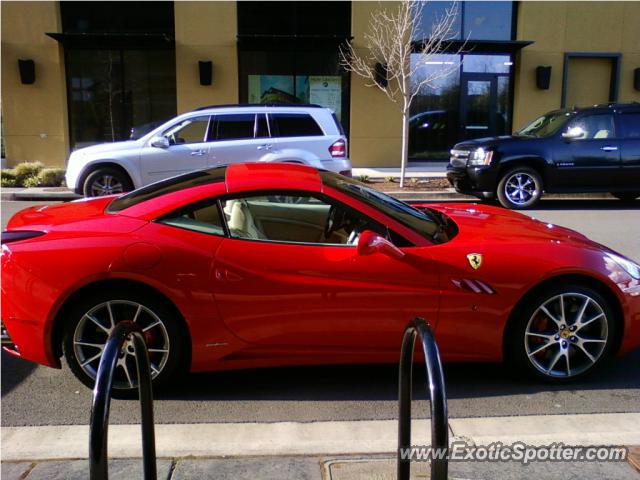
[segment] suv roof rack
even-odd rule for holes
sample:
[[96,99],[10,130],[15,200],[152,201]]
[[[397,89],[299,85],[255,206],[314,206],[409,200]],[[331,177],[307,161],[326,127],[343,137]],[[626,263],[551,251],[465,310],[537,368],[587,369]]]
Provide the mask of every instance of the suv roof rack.
[[271,103],[269,104],[224,104],[204,106],[193,109],[192,111],[198,111],[210,109],[224,108],[235,107],[276,107],[299,108],[326,108],[322,106],[317,104],[275,104]]

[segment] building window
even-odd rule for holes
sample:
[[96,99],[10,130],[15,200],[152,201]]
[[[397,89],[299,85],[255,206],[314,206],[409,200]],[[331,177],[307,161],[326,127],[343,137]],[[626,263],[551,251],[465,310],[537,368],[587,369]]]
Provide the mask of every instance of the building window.
[[173,2],[61,2],[60,8],[63,30],[59,40],[63,43],[65,54],[71,148],[75,149],[96,143],[121,140],[140,136],[176,114],[176,90],[175,53],[172,40],[174,29]]
[[499,1],[468,1],[456,3],[444,1],[430,1],[422,4],[422,18],[421,25],[414,34],[414,40],[421,40],[430,36],[432,29],[432,25],[444,17],[448,11],[458,11],[453,23],[449,38],[459,40],[512,40],[515,36],[513,25],[513,2]]
[[[423,87],[412,103],[409,127],[409,155],[412,160],[447,160],[451,146],[462,140],[488,136],[507,134],[511,132],[513,51],[507,47],[515,37],[513,17],[515,12],[513,2],[478,2],[459,2],[451,34],[452,50],[457,51],[459,47],[470,53],[454,54],[443,53],[435,56],[418,70],[412,81],[417,83],[437,71],[455,65],[461,65],[447,76],[438,78],[433,85]],[[428,38],[432,30],[432,24],[442,18],[455,4],[448,2],[427,2],[423,4],[421,27],[413,34],[418,49],[420,41]],[[415,54],[412,60],[417,61],[419,55]]]
[[339,45],[349,37],[351,20],[351,2],[238,2],[238,33],[240,102],[263,104],[318,104],[332,109],[344,126],[349,127],[349,75],[339,64]]

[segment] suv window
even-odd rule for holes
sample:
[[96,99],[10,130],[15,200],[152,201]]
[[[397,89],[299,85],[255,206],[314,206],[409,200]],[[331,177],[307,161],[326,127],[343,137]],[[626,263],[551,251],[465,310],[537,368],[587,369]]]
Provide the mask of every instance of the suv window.
[[257,114],[256,131],[256,138],[261,138],[270,137],[269,130],[265,114]]
[[191,205],[170,213],[157,220],[160,223],[176,227],[203,233],[224,236],[224,231],[223,222],[218,207],[217,201],[209,201],[204,204],[201,201],[199,204]]
[[640,139],[640,112],[623,112],[619,117],[620,120],[621,132],[623,138],[636,139]]
[[254,138],[255,119],[256,115],[251,112],[246,114],[238,114],[216,115],[214,125],[214,133],[209,137],[213,140],[226,140],[249,139]]
[[322,136],[323,132],[313,118],[308,114],[286,113],[276,113],[269,115],[273,136],[284,137],[317,136]]
[[163,136],[166,137],[171,145],[198,143],[201,143],[205,141],[205,137],[209,123],[210,116],[201,116],[184,120],[173,126],[164,132]]
[[614,124],[614,118],[612,114],[604,113],[606,114],[588,114],[572,120],[568,126],[568,129],[579,127],[586,133],[583,139],[606,139],[615,137]]
[[346,245],[356,245],[360,233],[365,230],[371,230],[388,237],[387,228],[342,204],[327,201],[310,194],[283,192],[283,194],[263,195],[250,195],[222,201],[223,210],[230,236],[234,238],[291,243]]

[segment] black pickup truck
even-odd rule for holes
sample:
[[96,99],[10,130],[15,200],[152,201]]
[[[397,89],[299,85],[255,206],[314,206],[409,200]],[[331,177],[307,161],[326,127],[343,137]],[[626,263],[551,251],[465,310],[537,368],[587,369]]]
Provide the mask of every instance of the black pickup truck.
[[624,201],[631,201],[640,196],[640,103],[596,105],[592,107],[558,110],[545,114],[511,136],[484,138],[460,142],[453,147],[447,171],[448,180],[458,192],[474,195],[480,198],[497,198],[505,208],[522,209],[535,205],[544,193],[607,192]]

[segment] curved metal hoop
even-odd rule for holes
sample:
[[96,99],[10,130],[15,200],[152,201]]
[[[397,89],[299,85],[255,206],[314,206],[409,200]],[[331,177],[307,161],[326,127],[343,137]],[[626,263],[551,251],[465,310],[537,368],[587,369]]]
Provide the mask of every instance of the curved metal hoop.
[[126,342],[130,339],[134,347],[138,380],[138,387],[141,411],[141,421],[144,476],[145,480],[157,480],[155,440],[153,413],[153,396],[152,392],[150,363],[147,349],[141,327],[136,323],[129,321],[125,321],[116,324],[105,345],[103,354],[99,364],[93,393],[90,423],[89,457],[90,467],[90,480],[108,480],[108,463],[107,458],[109,412],[114,373],[122,350]]
[[438,347],[429,324],[423,318],[415,318],[407,325],[403,337],[399,368],[399,412],[398,435],[397,480],[409,480],[411,468],[410,458],[403,458],[402,452],[411,447],[411,413],[412,391],[413,356],[416,337],[420,338],[425,359],[431,415],[431,447],[434,451],[447,453],[441,457],[437,455],[431,458],[431,480],[446,480],[448,473],[448,421],[447,404],[443,370]]

